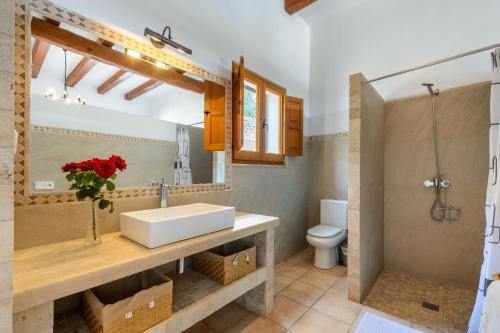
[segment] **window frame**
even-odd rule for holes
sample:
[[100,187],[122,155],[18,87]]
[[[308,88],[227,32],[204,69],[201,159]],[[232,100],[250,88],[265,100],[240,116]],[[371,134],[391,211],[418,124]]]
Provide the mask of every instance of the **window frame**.
[[[257,74],[254,72],[245,68],[243,78],[244,79],[243,86],[246,81],[250,82],[257,87],[256,102],[256,143],[257,151],[247,151],[240,149],[235,149],[233,153],[233,163],[240,164],[253,164],[276,165],[284,165],[285,163],[285,111],[286,89]],[[264,129],[264,121],[267,116],[267,110],[266,91],[270,91],[279,97],[280,115],[280,123],[278,136],[280,152],[279,154],[265,152],[267,135]],[[244,127],[239,135],[244,136]]]

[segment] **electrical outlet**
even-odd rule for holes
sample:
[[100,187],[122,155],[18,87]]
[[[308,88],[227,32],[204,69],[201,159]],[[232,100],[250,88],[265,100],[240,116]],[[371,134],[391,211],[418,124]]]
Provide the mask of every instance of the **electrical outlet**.
[[54,190],[55,186],[55,182],[53,181],[36,181],[35,184],[35,190]]

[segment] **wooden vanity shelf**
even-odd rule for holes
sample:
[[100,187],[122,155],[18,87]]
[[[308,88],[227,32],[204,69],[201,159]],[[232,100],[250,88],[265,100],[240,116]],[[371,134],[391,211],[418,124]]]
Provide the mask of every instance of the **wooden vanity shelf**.
[[274,240],[274,228],[279,225],[279,218],[252,214],[236,213],[234,228],[220,231],[153,249],[149,249],[124,238],[117,233],[103,235],[103,244],[92,248],[81,248],[81,239],[16,251],[14,255],[14,332],[32,333],[37,332],[66,332],[66,326],[81,327],[77,332],[87,332],[82,324],[83,317],[77,313],[69,313],[70,318],[58,315],[57,321],[54,326],[54,301],[128,276],[173,262],[178,259],[190,256],[227,243],[246,238],[252,239],[256,247],[256,270],[224,286],[190,269],[186,269],[183,274],[168,273],[167,276],[173,280],[173,293],[172,316],[143,332],[150,333],[159,333],[182,332],[232,301],[237,300],[249,310],[265,316],[272,310],[273,302]]

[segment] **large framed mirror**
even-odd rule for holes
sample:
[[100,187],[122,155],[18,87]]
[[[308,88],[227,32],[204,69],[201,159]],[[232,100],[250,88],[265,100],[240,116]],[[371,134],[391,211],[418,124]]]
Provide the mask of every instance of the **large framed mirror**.
[[158,187],[161,182],[173,185],[172,193],[187,193],[231,189],[231,81],[203,70],[185,58],[164,49],[157,49],[147,41],[128,36],[111,28],[46,1],[20,1],[16,3],[16,46],[15,89],[16,129],[19,135],[15,167],[15,196],[16,206],[75,201],[75,194],[70,191],[61,167],[64,163],[120,155],[127,161],[127,169],[115,181],[117,189],[108,195],[114,198],[158,195]]

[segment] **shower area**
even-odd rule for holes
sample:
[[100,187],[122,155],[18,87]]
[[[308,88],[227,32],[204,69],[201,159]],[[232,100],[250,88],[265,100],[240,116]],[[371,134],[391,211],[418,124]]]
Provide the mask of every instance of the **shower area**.
[[437,332],[465,332],[475,303],[481,269],[485,236],[485,202],[489,171],[489,146],[491,81],[475,83],[441,90],[437,83],[415,82],[418,94],[392,100],[384,100],[377,90],[377,83],[367,81],[362,74],[354,74],[350,81],[350,121],[349,228],[349,262],[353,264],[348,270],[349,298],[413,323],[416,328],[429,328]]

